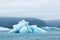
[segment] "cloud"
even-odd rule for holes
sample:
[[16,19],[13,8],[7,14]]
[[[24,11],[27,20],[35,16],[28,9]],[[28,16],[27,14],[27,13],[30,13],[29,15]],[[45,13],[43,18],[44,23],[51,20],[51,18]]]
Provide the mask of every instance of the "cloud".
[[[22,17],[20,16],[25,17],[34,17],[44,19],[60,19],[59,16],[60,18],[60,0],[0,0],[0,16],[3,17]],[[7,16],[7,14],[8,14],[8,15]],[[13,16],[13,14],[14,14],[14,15]],[[23,16],[23,14],[24,14],[24,15]]]

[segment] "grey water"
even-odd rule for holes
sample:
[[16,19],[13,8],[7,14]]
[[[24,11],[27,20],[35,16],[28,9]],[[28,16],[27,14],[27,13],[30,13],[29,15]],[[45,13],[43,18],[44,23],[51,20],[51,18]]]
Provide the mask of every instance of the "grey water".
[[58,33],[57,31],[54,33],[50,33],[52,32],[45,34],[39,34],[29,33],[25,34],[13,33],[8,33],[8,31],[0,31],[0,40],[60,40],[60,33]]

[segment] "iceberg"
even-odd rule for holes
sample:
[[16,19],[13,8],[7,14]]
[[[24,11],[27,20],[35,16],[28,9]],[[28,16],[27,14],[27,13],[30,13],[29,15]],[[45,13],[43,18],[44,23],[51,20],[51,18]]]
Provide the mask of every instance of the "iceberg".
[[29,22],[24,21],[26,20],[22,20],[19,22],[17,23],[19,24],[13,25],[13,29],[10,30],[9,33],[47,33],[46,30],[45,30],[41,28],[37,27],[37,25],[29,25]]

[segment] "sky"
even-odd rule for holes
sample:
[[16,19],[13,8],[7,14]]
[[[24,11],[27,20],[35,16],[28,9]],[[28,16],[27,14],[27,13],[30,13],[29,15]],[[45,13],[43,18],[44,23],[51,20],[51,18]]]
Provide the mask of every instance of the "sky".
[[59,19],[60,21],[60,0],[0,0],[0,17],[32,17],[45,20],[50,20],[54,19],[58,20]]

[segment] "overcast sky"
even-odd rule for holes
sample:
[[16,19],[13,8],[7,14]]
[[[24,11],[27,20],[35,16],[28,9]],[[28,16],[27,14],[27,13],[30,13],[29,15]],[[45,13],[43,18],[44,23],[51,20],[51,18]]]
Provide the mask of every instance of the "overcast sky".
[[33,17],[45,20],[58,19],[60,19],[60,0],[0,0],[0,17]]

